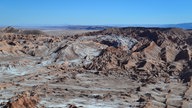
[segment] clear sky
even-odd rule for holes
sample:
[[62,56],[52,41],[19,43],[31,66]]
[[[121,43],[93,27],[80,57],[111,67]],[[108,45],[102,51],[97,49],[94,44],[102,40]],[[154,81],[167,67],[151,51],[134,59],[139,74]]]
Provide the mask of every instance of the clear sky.
[[116,24],[172,24],[181,23],[192,22],[192,0],[0,0],[0,25],[62,25],[66,24],[81,25],[95,25]]

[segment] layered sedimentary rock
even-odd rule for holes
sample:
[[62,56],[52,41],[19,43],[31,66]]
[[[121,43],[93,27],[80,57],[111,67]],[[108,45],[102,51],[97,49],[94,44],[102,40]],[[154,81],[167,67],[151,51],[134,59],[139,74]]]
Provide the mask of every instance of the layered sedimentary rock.
[[[66,107],[78,107],[77,103],[85,103],[81,106],[93,104],[97,107],[101,106],[104,107],[163,107],[190,107],[192,101],[190,92],[191,90],[192,65],[191,60],[191,41],[192,31],[173,28],[113,28],[87,33],[80,34],[72,36],[50,36],[40,31],[32,30],[26,31],[8,27],[9,28],[2,29],[0,35],[0,87],[1,85],[0,95],[2,102],[1,106],[18,107],[64,107],[62,104],[73,101],[77,104],[69,103]],[[18,97],[14,97],[24,91],[31,91],[40,96],[37,99],[36,95],[29,94],[31,95],[24,94]],[[90,99],[101,103],[100,104],[85,102]],[[55,106],[60,102],[60,106]]]

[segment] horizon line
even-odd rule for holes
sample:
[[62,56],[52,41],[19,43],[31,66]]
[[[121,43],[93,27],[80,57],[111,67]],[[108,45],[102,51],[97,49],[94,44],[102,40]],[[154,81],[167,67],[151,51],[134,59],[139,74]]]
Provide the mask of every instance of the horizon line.
[[13,25],[9,24],[11,25],[0,25],[0,27],[5,27],[9,26],[18,27],[41,27],[45,26],[43,27],[50,26],[59,26],[57,27],[62,26],[156,26],[167,25],[171,25],[186,24],[192,24],[192,22],[186,22],[182,23],[173,23],[159,24],[23,24],[17,25],[19,24]]

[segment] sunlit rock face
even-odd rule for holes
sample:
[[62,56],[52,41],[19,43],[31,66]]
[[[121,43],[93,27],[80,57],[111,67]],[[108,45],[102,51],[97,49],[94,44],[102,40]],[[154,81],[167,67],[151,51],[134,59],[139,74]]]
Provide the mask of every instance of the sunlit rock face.
[[[11,107],[68,107],[108,107],[163,107],[184,107],[188,106],[192,103],[191,96],[191,78],[192,74],[191,51],[192,47],[190,42],[192,34],[191,30],[185,30],[173,28],[142,28],[138,27],[124,28],[113,28],[97,31],[82,33],[77,34],[77,33],[72,35],[52,36],[38,30],[22,30],[9,27],[0,30],[0,107],[10,106]],[[73,32],[72,30],[67,32]]]

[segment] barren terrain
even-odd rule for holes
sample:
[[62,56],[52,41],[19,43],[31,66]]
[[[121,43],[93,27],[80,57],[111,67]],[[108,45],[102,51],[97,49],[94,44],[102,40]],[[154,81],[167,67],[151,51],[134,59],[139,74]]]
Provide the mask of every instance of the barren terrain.
[[53,108],[137,108],[192,108],[192,82],[191,78],[192,74],[192,63],[191,59],[192,55],[192,31],[175,28],[144,28],[138,27],[116,28],[111,28],[103,30],[79,30],[56,31],[23,30],[10,27],[1,29],[0,34],[0,107],[11,108]]

